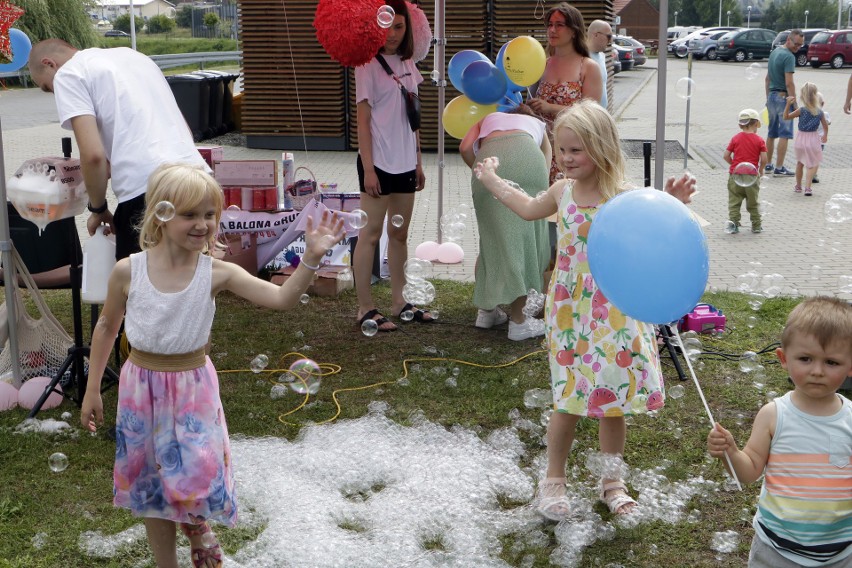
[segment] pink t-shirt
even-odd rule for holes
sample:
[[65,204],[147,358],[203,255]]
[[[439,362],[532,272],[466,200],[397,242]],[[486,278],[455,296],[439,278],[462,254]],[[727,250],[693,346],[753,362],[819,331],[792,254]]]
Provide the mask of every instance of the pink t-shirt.
[[481,141],[494,132],[502,131],[519,130],[526,132],[535,140],[538,145],[541,145],[545,131],[545,123],[537,118],[528,115],[518,114],[512,114],[500,112],[495,112],[486,116],[481,123],[479,137],[474,141],[473,148],[474,154],[478,153]]
[[[412,131],[408,121],[403,97],[394,78],[388,74],[374,57],[369,63],[355,69],[356,91],[356,104],[362,101],[369,103],[371,110],[372,157],[374,166],[386,172],[394,174],[404,173],[416,169],[417,162],[416,143],[416,134]],[[423,78],[412,60],[403,60],[397,55],[383,55],[385,60],[406,88],[415,93]]]

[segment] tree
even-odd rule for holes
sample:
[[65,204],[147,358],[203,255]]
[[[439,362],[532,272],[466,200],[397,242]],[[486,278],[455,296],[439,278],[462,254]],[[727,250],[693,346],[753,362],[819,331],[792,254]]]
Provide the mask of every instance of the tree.
[[[114,19],[113,26],[114,29],[130,33],[130,23],[131,19],[129,14],[123,14]],[[138,33],[142,28],[144,23],[141,17],[134,18],[135,30]]]
[[97,35],[93,29],[92,22],[87,9],[89,3],[85,0],[14,0],[14,3],[26,11],[16,23],[15,27],[26,33],[34,43],[50,38],[60,38],[80,49],[91,47],[97,44]]
[[171,32],[175,26],[175,21],[164,14],[150,17],[147,23],[147,32],[151,34],[164,33]]
[[[778,22],[778,29],[807,28],[817,28],[821,27],[832,28],[836,26],[837,12],[837,1],[819,0],[793,0],[780,8]],[[804,11],[809,11],[806,24]]]
[[218,15],[213,12],[209,12],[203,15],[203,21],[204,25],[210,28],[215,28],[218,24],[220,20]]
[[761,26],[770,29],[775,29],[780,16],[780,12],[775,2],[771,2],[764,12],[761,19]]
[[183,28],[190,28],[192,24],[192,14],[193,10],[192,6],[188,5],[184,5],[176,13],[175,21],[178,27]]

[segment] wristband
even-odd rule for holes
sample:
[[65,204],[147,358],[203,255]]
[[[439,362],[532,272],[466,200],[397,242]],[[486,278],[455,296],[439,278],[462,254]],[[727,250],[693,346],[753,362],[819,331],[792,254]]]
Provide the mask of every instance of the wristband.
[[300,265],[305,267],[309,269],[310,270],[315,271],[319,270],[320,266],[318,263],[315,267],[311,265],[306,262],[307,261],[301,260]]
[[94,214],[100,214],[106,212],[108,209],[108,203],[106,200],[102,206],[96,208],[92,206],[91,202],[87,202],[87,207],[88,211]]

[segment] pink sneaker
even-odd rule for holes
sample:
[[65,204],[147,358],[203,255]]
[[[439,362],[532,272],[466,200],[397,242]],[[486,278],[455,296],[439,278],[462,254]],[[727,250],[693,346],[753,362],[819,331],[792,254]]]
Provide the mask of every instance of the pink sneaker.
[[802,191],[802,187],[799,185],[795,185],[794,190],[797,193],[801,193]]

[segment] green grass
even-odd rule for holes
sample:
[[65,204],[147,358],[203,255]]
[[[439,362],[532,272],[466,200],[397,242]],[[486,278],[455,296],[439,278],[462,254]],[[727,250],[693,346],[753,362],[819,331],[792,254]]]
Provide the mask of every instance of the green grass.
[[[154,55],[222,51],[237,51],[239,48],[236,40],[221,38],[205,39],[207,38],[170,37],[159,35],[148,35],[139,33],[136,39],[137,50],[147,55]],[[117,37],[100,37],[99,47],[109,48],[116,47],[131,47],[130,38]]]
[[[284,314],[258,308],[230,295],[219,296],[210,353],[220,373],[221,391],[231,435],[295,437],[304,422],[322,422],[336,415],[333,390],[395,381],[403,376],[403,360],[449,358],[463,362],[424,360],[410,362],[421,370],[409,372],[409,386],[391,384],[340,393],[340,419],[361,418],[372,400],[387,400],[400,423],[419,408],[430,421],[473,428],[481,437],[510,424],[509,411],[520,407],[522,416],[537,422],[539,411],[525,409],[522,394],[530,388],[546,388],[548,368],[543,352],[503,368],[489,367],[511,362],[540,348],[533,342],[514,343],[505,339],[505,330],[484,331],[473,328],[472,286],[437,280],[440,321],[432,326],[408,324],[399,332],[367,338],[355,329],[355,294],[350,291],[337,298],[312,298],[309,304]],[[19,408],[0,415],[0,567],[89,567],[137,565],[137,556],[150,557],[145,542],[113,559],[90,558],[79,551],[78,539],[85,530],[112,535],[139,522],[111,505],[114,444],[103,435],[56,436],[12,434],[27,413]],[[753,484],[742,492],[721,491],[689,504],[687,510],[700,509],[700,522],[672,524],[656,522],[630,530],[618,529],[614,541],[600,542],[586,550],[581,567],[602,566],[610,562],[639,567],[745,566],[752,531],[750,521],[760,484]],[[741,446],[747,438],[752,418],[765,398],[753,387],[754,377],[741,373],[735,360],[709,355],[710,350],[737,355],[747,350],[760,351],[776,341],[786,316],[797,299],[768,299],[759,312],[752,311],[745,296],[733,293],[712,293],[703,298],[727,313],[729,330],[723,337],[702,336],[706,352],[698,375],[716,418],[733,432]],[[647,470],[669,460],[665,475],[672,481],[703,475],[717,481],[722,479],[721,464],[706,461],[705,440],[709,425],[693,385],[687,382],[685,397],[669,401],[658,417],[636,416],[629,428],[625,459],[629,465]],[[271,367],[286,368],[291,360],[281,358],[290,351],[300,351],[320,362],[341,365],[341,372],[326,378],[313,404],[279,421],[278,417],[294,407],[294,397],[270,400],[268,383],[258,383],[262,377],[247,371],[228,373],[222,371],[246,369],[256,353],[268,353]],[[502,558],[512,566],[531,553],[537,566],[546,566],[555,543],[552,526],[543,528],[546,538],[531,547],[505,537]],[[743,534],[739,550],[718,562],[709,545],[713,532],[732,529]],[[787,392],[788,383],[771,350],[761,356],[766,369],[766,391]],[[231,554],[257,537],[261,528],[220,530],[224,547]],[[70,294],[66,291],[45,292],[50,308],[70,330]],[[460,367],[457,389],[429,379],[433,366]],[[585,419],[578,430],[578,447],[597,447],[597,423]],[[54,475],[47,466],[47,457],[58,450],[68,455],[68,470]],[[41,412],[39,418],[59,418],[63,411],[72,411],[75,426],[79,415],[76,405],[66,400],[59,408]],[[355,518],[341,518],[338,526],[356,533],[370,530]],[[440,552],[444,545],[439,535],[423,534],[423,547]],[[388,286],[374,286],[378,305],[390,305]],[[531,457],[543,451],[537,441],[522,433]],[[114,412],[116,396],[115,388],[105,394],[104,405]],[[43,548],[34,549],[31,538],[38,533],[48,534]],[[665,369],[670,387],[677,379],[669,361]],[[759,317],[752,329],[745,325],[750,315]],[[601,504],[595,509],[609,519]]]

